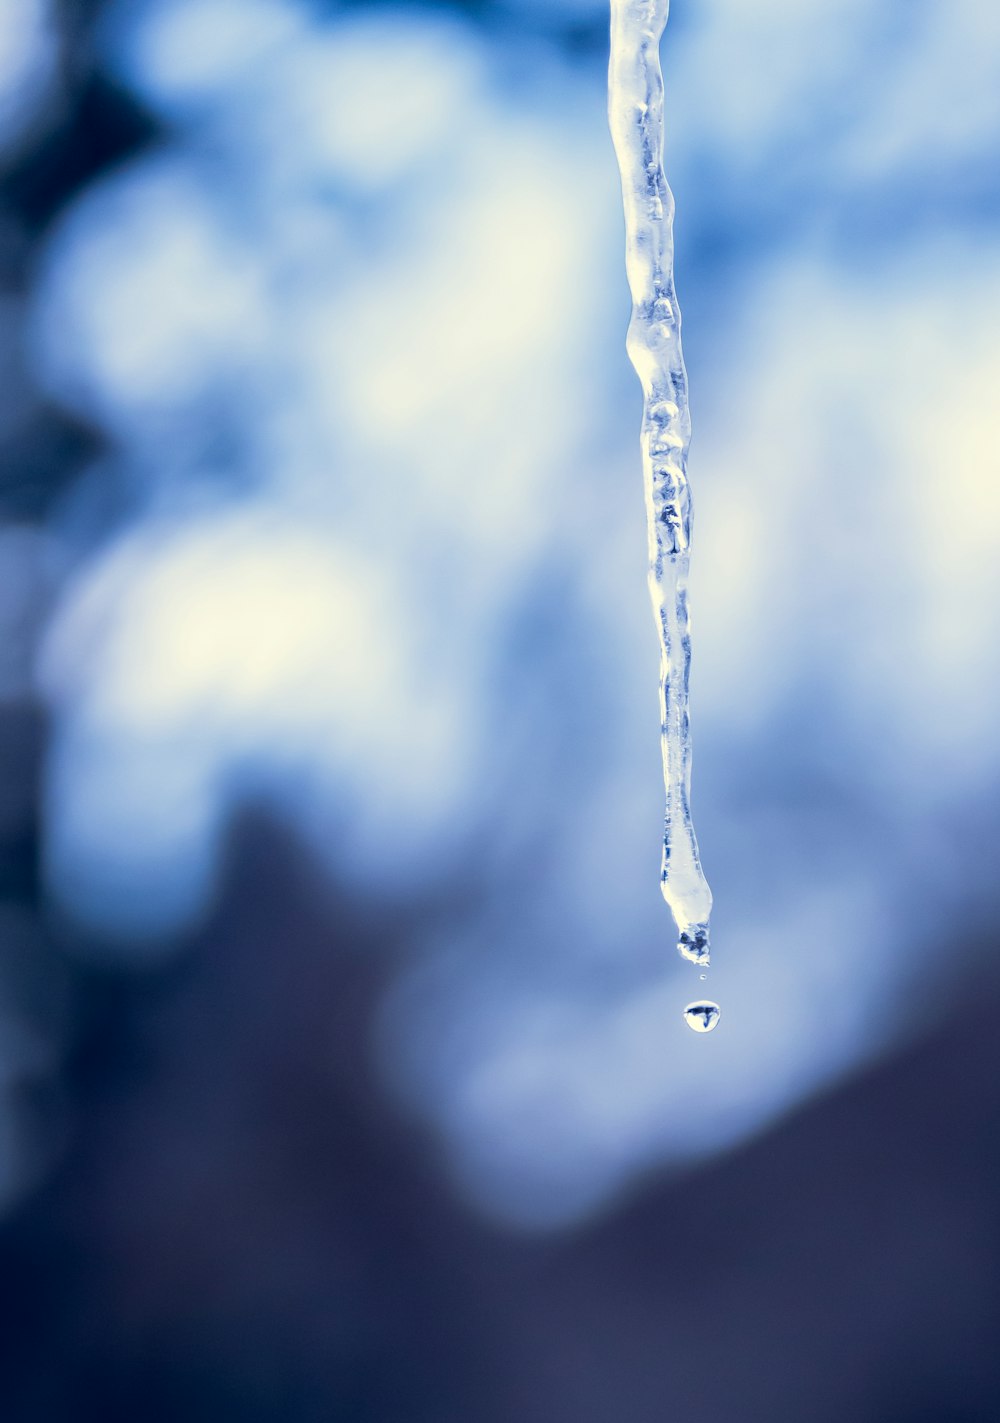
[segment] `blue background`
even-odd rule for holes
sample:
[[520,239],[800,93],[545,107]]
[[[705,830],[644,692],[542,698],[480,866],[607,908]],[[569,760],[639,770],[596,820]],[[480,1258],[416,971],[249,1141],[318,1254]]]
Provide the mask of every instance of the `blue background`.
[[[4,1264],[0,1399],[4,1419],[499,1420],[977,1423],[1000,1415],[997,1318],[997,618],[1000,20],[988,4],[676,0],[664,41],[668,175],[677,197],[676,265],[693,410],[695,819],[716,904],[709,984],[678,959],[657,880],[662,790],[637,438],[640,392],[623,350],[628,308],[617,175],[606,127],[607,16],[601,3],[335,5],[273,0],[0,1],[0,1251]],[[680,1010],[706,987],[724,1011],[711,1038],[688,1033]]]

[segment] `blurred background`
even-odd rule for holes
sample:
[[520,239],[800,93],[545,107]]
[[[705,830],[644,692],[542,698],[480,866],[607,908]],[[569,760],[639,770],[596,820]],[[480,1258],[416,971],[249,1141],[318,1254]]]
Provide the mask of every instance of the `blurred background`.
[[[664,44],[668,173],[677,198],[677,270],[693,404],[695,814],[716,908],[709,984],[678,958],[658,879],[662,786],[637,434],[641,395],[623,350],[628,307],[617,174],[606,126],[607,12],[600,0],[334,4],[334,0],[0,0],[0,1415],[6,1423],[737,1423],[995,1423],[1000,1416],[999,655],[1000,9],[986,0],[675,1]],[[705,987],[724,1009],[719,1031],[697,1038],[680,1015]]]

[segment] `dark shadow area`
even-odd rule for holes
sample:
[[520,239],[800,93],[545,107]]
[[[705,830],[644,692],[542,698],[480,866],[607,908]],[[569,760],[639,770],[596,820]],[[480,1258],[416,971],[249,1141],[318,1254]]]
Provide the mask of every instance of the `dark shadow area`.
[[236,840],[227,897],[198,941],[168,967],[131,975],[75,971],[81,1026],[66,1078],[70,1128],[63,1158],[48,1184],[5,1222],[0,1237],[3,1303],[1,1390],[9,1423],[150,1419],[244,1420],[395,1419],[601,1423],[609,1417],[698,1423],[743,1418],[816,1423],[848,1417],[873,1423],[971,1423],[1000,1415],[1000,1366],[995,1345],[1000,1295],[1000,1147],[990,1126],[1000,1111],[1000,1004],[970,1004],[933,1036],[802,1112],[750,1146],[680,1180],[654,1179],[598,1225],[544,1241],[505,1236],[470,1218],[447,1186],[434,1148],[391,1110],[373,1073],[369,1035],[373,1010],[404,941],[397,925],[357,913],[311,872],[300,851],[259,820],[247,819]]

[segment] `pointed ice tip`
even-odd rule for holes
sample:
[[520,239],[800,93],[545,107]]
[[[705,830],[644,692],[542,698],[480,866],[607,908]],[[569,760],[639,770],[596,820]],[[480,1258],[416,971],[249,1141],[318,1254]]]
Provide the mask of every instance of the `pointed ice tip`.
[[688,930],[681,932],[677,947],[681,956],[689,961],[702,966],[707,966],[710,962],[710,952],[708,932],[707,926],[698,925],[692,927]]

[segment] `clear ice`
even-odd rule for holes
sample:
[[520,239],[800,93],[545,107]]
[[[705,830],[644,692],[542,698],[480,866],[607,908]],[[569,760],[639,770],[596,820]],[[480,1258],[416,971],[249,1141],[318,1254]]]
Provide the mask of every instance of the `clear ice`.
[[[621,175],[626,231],[626,270],[633,303],[626,347],[642,386],[644,401],[640,440],[648,521],[649,583],[660,640],[661,740],[666,800],[661,887],[679,931],[679,953],[696,964],[708,965],[711,892],[703,873],[690,810],[690,742],[688,702],[690,643],[687,595],[691,526],[691,505],[686,467],[690,433],[687,383],[680,338],[680,315],[673,280],[673,198],[663,171],[663,86],[658,47],[668,14],[669,0],[611,0],[611,37],[609,75],[609,123]],[[715,1018],[698,1031],[713,1028],[719,1014],[716,1006],[693,1004],[684,1015],[703,1007],[714,1009]]]

